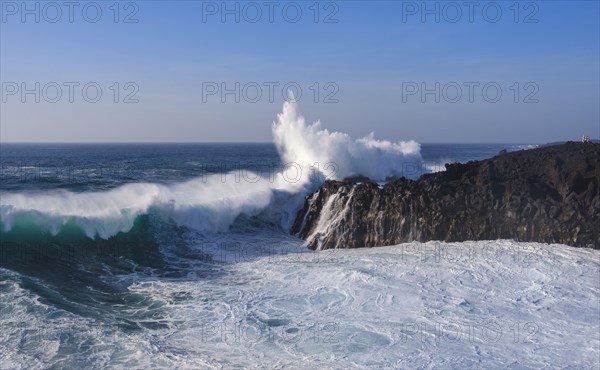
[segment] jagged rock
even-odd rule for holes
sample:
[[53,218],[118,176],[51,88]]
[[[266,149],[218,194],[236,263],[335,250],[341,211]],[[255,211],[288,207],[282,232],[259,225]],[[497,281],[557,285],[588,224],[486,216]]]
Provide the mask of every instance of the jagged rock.
[[473,240],[508,239],[562,244],[600,249],[600,144],[570,142],[563,144],[504,154],[482,161],[471,161],[465,164],[446,164],[446,171],[424,175],[416,181],[400,178],[381,186],[364,178],[325,182],[316,192],[306,197],[304,207],[298,214],[291,232],[306,240],[309,248],[315,249],[372,247],[414,241],[442,240],[447,242]]

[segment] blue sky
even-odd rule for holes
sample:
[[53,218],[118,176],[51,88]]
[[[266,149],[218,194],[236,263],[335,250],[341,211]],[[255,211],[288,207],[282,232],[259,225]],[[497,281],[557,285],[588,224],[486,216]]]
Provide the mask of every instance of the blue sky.
[[[0,25],[0,67],[2,90],[0,141],[71,142],[130,141],[271,141],[270,127],[281,107],[287,82],[300,88],[299,110],[311,121],[320,119],[324,127],[359,137],[375,131],[375,137],[394,141],[412,139],[422,142],[545,142],[580,138],[584,132],[596,139],[600,134],[600,9],[597,1],[559,1],[517,2],[473,2],[472,21],[463,2],[426,2],[396,1],[274,2],[272,23],[265,2],[142,1],[118,3],[118,15],[113,1],[77,2],[71,23],[67,9],[59,2],[61,17],[49,2],[28,2],[33,12],[24,17],[21,2],[2,1]],[[103,94],[97,103],[86,102],[80,88],[88,82],[100,87]],[[234,89],[239,82],[239,103],[234,94],[208,94],[209,86]],[[40,83],[40,102],[35,102],[35,94],[21,95],[22,88],[34,89]],[[71,103],[65,81],[78,83]],[[435,89],[439,83],[439,103],[434,94],[422,95],[422,88]],[[55,89],[51,83],[61,86],[62,97],[52,104]],[[273,85],[274,100],[268,100],[269,82]],[[137,99],[138,103],[123,103],[129,93],[134,93],[129,100]],[[124,23],[129,14],[138,23]],[[256,98],[256,86],[261,87],[262,97]],[[467,83],[474,87],[471,102]],[[223,16],[225,6],[234,13]],[[419,92],[407,90],[417,85]]]

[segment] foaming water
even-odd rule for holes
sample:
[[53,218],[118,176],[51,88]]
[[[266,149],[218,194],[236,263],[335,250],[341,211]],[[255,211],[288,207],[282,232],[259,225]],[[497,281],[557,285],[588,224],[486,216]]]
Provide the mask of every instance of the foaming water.
[[422,167],[419,144],[413,141],[393,143],[373,139],[373,135],[356,140],[345,134],[321,129],[318,122],[307,126],[304,118],[297,113],[295,104],[286,102],[272,129],[275,144],[284,163],[284,169],[267,177],[251,171],[245,171],[243,181],[239,173],[219,174],[210,174],[179,183],[164,184],[154,183],[129,183],[106,191],[77,193],[64,190],[7,193],[3,195],[0,206],[0,221],[5,232],[10,231],[16,223],[28,224],[57,235],[66,224],[76,225],[82,229],[88,237],[108,239],[120,232],[126,233],[130,231],[136,218],[154,209],[167,219],[172,220],[178,225],[209,233],[226,232],[239,215],[254,216],[261,214],[279,218],[272,221],[288,228],[304,196],[327,178],[340,179],[355,175],[363,175],[379,181],[392,177],[414,175],[416,168]]
[[[196,276],[206,261],[200,260],[179,268],[186,274],[179,278],[163,278],[147,273],[99,276],[105,283],[123,285],[123,304],[113,305],[114,319],[97,320],[58,309],[36,293],[22,287],[14,273],[1,269],[3,301],[3,329],[4,363],[11,367],[29,366],[48,367],[181,367],[190,368],[269,367],[396,368],[445,367],[528,368],[565,367],[575,363],[584,368],[595,366],[600,338],[597,329],[598,306],[588,302],[598,300],[597,275],[600,264],[596,251],[557,245],[503,241],[454,243],[412,243],[373,249],[311,252],[299,249],[294,240],[270,231],[252,237],[234,232],[227,237],[228,243],[241,243],[242,249],[214,245],[199,239],[192,249],[214,253],[221,272],[212,276]],[[274,254],[268,245],[276,247],[278,252]],[[167,255],[175,263],[179,257]]]
[[339,180],[347,177],[360,175],[368,177],[375,181],[383,181],[392,177],[417,177],[420,173],[414,169],[422,168],[422,161],[420,151],[420,145],[414,141],[403,141],[395,143],[383,140],[376,140],[373,133],[363,138],[354,139],[345,133],[329,131],[321,128],[321,123],[318,121],[310,125],[306,124],[304,117],[298,114],[296,104],[285,102],[282,113],[278,115],[278,122],[273,125],[273,131],[274,141],[283,160],[300,164],[307,167],[311,166],[316,163],[323,165],[329,164],[336,169],[332,172],[332,177]]
[[259,181],[253,184],[237,183],[233,181],[221,182],[221,176],[214,175],[170,186],[144,183],[128,184],[106,192],[92,192],[76,193],[65,191],[55,191],[31,194],[9,194],[3,195],[0,213],[5,232],[10,231],[17,222],[28,222],[56,235],[67,222],[79,226],[89,238],[98,237],[106,239],[120,232],[128,232],[137,217],[148,212],[153,206],[163,215],[172,219],[180,226],[186,226],[202,231],[212,232],[225,231],[240,213],[255,214],[269,204],[273,189],[267,181]]

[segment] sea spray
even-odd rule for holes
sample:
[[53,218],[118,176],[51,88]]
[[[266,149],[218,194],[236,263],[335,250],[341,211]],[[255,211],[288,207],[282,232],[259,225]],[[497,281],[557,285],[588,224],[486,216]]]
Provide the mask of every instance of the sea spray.
[[306,167],[316,164],[333,164],[337,170],[330,173],[330,177],[337,180],[352,176],[365,176],[376,181],[382,181],[394,177],[402,177],[415,178],[421,175],[423,166],[420,151],[420,144],[414,141],[403,141],[395,143],[383,140],[376,140],[373,133],[360,139],[354,139],[345,133],[337,132],[331,132],[321,127],[320,121],[307,125],[303,116],[297,113],[296,103],[285,102],[282,113],[278,115],[278,122],[273,124],[273,132],[274,142],[283,161],[297,163]]
[[4,192],[0,206],[0,220],[3,232],[9,232],[17,223],[26,227],[37,227],[56,236],[66,225],[76,225],[90,238],[108,239],[121,232],[126,233],[131,230],[138,216],[154,212],[173,223],[204,233],[226,232],[240,215],[257,216],[286,229],[290,228],[306,194],[312,192],[326,179],[340,179],[361,174],[379,182],[397,176],[416,177],[416,168],[422,168],[420,145],[413,141],[394,143],[376,140],[372,134],[360,139],[353,139],[348,134],[322,129],[319,121],[307,126],[304,117],[298,114],[296,104],[287,101],[272,128],[273,138],[284,168],[268,178],[251,172],[246,173],[244,182],[235,173],[200,176],[181,183],[163,184],[141,182],[125,184],[107,191],[77,193],[63,190],[49,190],[41,192]]

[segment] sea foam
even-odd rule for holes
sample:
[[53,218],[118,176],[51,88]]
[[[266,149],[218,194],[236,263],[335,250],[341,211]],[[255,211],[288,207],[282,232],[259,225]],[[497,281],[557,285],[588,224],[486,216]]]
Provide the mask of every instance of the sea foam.
[[[393,143],[386,141],[375,140],[373,134],[360,139],[353,139],[347,133],[333,132],[321,128],[320,121],[307,126],[304,117],[298,114],[296,104],[287,101],[272,128],[274,142],[285,166],[283,170],[268,178],[249,172],[241,182],[237,174],[220,174],[198,177],[188,181],[169,185],[152,183],[128,183],[107,191],[78,193],[61,190],[54,190],[42,192],[8,192],[3,194],[0,206],[0,220],[5,232],[10,231],[16,224],[23,223],[36,226],[55,235],[67,224],[74,224],[83,230],[89,238],[99,237],[106,239],[120,232],[127,232],[131,230],[137,217],[153,210],[180,226],[184,226],[201,232],[226,232],[240,214],[251,216],[262,215],[286,228],[290,226],[306,194],[312,191],[326,178],[341,179],[349,176],[362,175],[378,181],[397,176],[407,176],[422,165],[419,144],[413,141]],[[314,176],[315,171],[326,172],[324,176]]]

